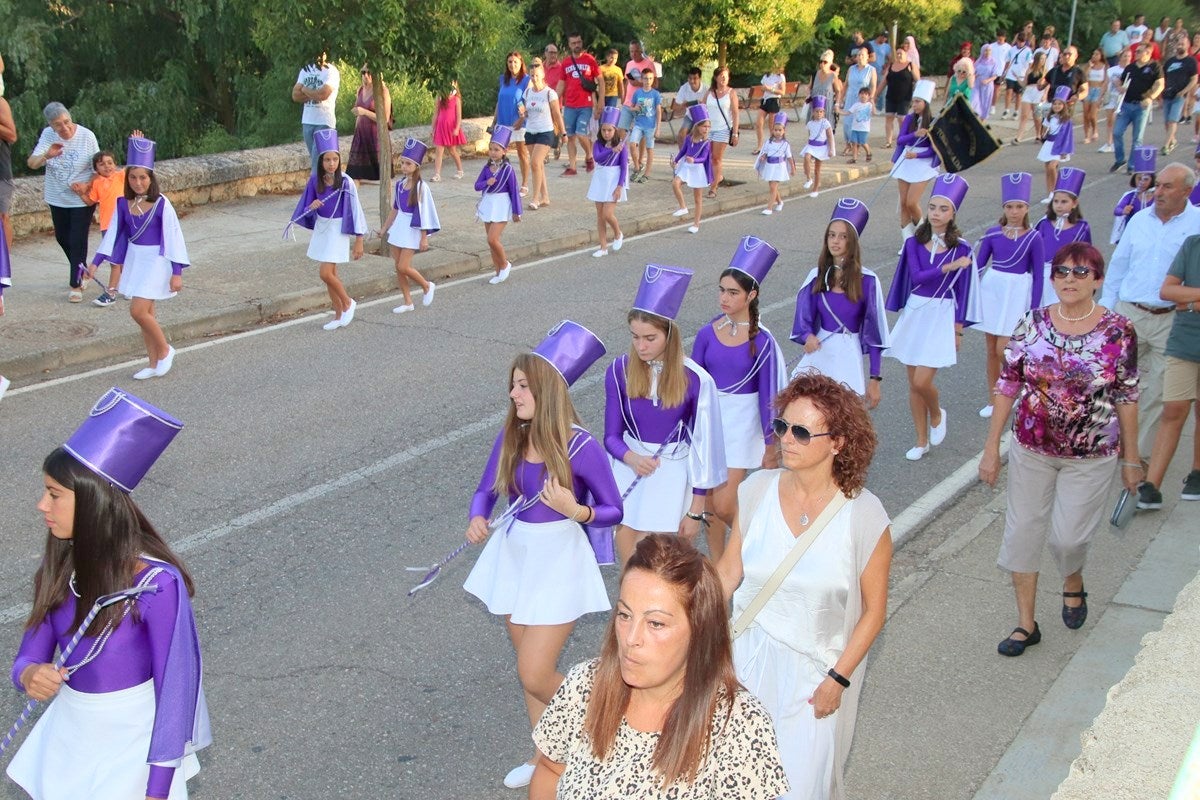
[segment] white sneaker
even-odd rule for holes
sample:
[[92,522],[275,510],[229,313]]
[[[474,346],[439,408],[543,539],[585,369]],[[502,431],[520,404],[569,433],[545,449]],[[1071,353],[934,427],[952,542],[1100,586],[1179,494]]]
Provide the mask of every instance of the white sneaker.
[[132,377],[136,380],[146,380],[150,378],[156,377],[158,374],[156,367],[146,367],[135,373]]
[[781,201],[774,207],[774,211],[777,212],[782,212],[784,205],[782,201]]
[[327,323],[322,326],[324,330],[331,331],[342,327],[341,320],[339,319],[335,319]]
[[501,283],[507,280],[510,274],[512,267],[510,261],[499,273],[496,277],[497,277],[497,283]]
[[11,384],[10,383],[9,379],[5,378],[4,376],[0,375],[0,399],[2,399],[5,393]]
[[525,763],[508,771],[503,781],[505,787],[513,789],[521,788],[529,785],[531,781],[535,768],[534,764]]
[[681,217],[686,216],[689,212],[687,208],[681,208],[672,213],[674,217]]
[[618,251],[622,248],[624,241],[623,235],[614,240],[611,244],[611,248],[614,252]]
[[930,432],[930,442],[934,447],[942,444],[946,437],[947,431],[947,415],[945,409],[940,409],[941,421],[939,425],[935,426],[931,425]]
[[931,450],[929,445],[924,446],[916,446],[906,451],[905,458],[911,461],[918,461]]
[[598,249],[592,253],[592,257],[599,258],[608,255],[608,249]]
[[770,208],[766,208],[768,209],[764,209],[761,213],[762,215],[766,215],[768,216],[773,214],[773,210]]
[[425,291],[422,300],[423,307],[427,307],[431,305],[434,299],[434,295],[436,290],[436,284],[431,281],[429,284],[429,288]]
[[155,369],[156,376],[161,377],[166,375],[171,370],[176,352],[174,348],[169,346],[168,355],[161,359]]
[[988,419],[993,416],[994,409],[993,405],[989,404],[980,409],[978,413],[981,418]]
[[1102,145],[1098,148],[1098,153],[1109,153],[1113,152],[1113,146],[1106,143]]
[[347,327],[353,319],[357,306],[356,302],[352,298],[349,308],[344,312],[340,321],[339,320],[340,327]]
[[495,285],[501,282],[499,274],[497,274],[488,280],[490,284]]
[[693,234],[698,233],[700,229],[699,226],[693,225],[688,227],[688,232]]
[[409,304],[405,305],[401,305],[393,308],[392,311],[395,314],[400,314],[415,310],[415,304]]
[[817,198],[820,192],[814,191],[809,194],[810,199],[811,198]]
[[806,190],[810,189],[814,185],[814,181],[810,179],[804,183],[802,188]]

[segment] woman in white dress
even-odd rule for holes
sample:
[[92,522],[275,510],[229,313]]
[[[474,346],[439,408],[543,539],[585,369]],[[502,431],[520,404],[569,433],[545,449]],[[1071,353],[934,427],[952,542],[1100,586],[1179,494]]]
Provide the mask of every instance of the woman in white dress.
[[[852,740],[867,652],[884,626],[892,548],[890,521],[877,497],[865,489],[865,480],[877,441],[870,419],[857,394],[826,376],[807,372],[795,378],[776,400],[780,416],[774,424],[780,443],[783,470],[760,470],[745,481],[739,492],[739,514],[726,551],[718,566],[726,597],[732,597],[735,623],[734,662],[739,680],[766,705],[774,721],[790,792],[782,797],[792,800],[838,800],[843,797],[843,770]],[[809,546],[758,610],[744,613],[798,542]],[[828,510],[827,524],[818,519]]]

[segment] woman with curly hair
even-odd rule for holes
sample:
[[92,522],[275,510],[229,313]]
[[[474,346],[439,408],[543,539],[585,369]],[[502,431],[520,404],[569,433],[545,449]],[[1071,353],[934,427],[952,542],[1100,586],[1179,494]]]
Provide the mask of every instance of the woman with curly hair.
[[726,596],[732,597],[735,623],[733,653],[738,678],[767,708],[774,721],[790,790],[783,798],[822,800],[841,797],[844,766],[852,739],[867,652],[883,627],[886,614],[888,577],[893,550],[889,519],[877,497],[863,487],[877,438],[863,403],[854,391],[824,375],[808,372],[798,375],[776,399],[773,429],[780,444],[782,469],[757,471],[739,489],[739,512],[725,553],[718,565]]

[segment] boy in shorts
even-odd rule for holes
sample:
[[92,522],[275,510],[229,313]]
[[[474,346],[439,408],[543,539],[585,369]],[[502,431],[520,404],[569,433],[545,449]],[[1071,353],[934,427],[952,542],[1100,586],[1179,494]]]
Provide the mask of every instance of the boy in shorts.
[[865,150],[865,157],[867,162],[872,161],[872,153],[868,143],[870,128],[871,116],[874,108],[871,102],[871,92],[869,88],[863,86],[858,93],[858,101],[847,108],[840,109],[842,114],[850,117],[851,121],[850,134],[851,155],[847,162],[853,164],[857,162],[860,147]]
[[655,76],[653,72],[647,71],[641,74],[641,87],[633,94],[634,122],[630,137],[629,146],[638,148],[633,151],[635,170],[632,180],[639,183],[645,183],[649,176],[652,166],[654,148],[660,124],[662,99],[661,93],[653,87]]
[[[125,170],[117,167],[114,154],[109,151],[100,151],[92,159],[94,175],[86,200],[90,203],[98,206],[100,231],[102,238],[110,226],[118,197],[124,196]],[[92,301],[97,307],[109,307],[115,303],[122,266],[110,264],[110,279],[105,292]]]
[[624,95],[624,74],[616,64],[620,53],[614,48],[607,51],[605,62],[600,67],[600,72],[603,83],[603,90],[604,94],[603,101],[605,106],[619,106]]

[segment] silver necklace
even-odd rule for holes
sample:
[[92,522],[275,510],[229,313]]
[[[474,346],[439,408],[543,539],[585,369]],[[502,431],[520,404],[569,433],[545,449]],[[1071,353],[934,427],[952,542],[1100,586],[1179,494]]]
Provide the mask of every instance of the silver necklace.
[[732,338],[736,338],[738,334],[738,329],[743,326],[748,328],[751,324],[749,321],[745,322],[738,322],[734,320],[728,315],[726,315],[724,321],[718,324],[718,328],[730,327],[729,336]]
[[[810,517],[806,512],[802,512],[798,522],[802,527],[806,527],[810,525],[811,521]],[[830,495],[833,493],[829,492],[819,497],[816,504],[819,505],[826,495],[826,494]]]
[[1056,312],[1062,320],[1070,322],[1078,322],[1088,318],[1095,310],[1097,306],[1093,299],[1089,311],[1083,315],[1078,317],[1071,317],[1067,316],[1063,313],[1061,303],[1056,305]]

